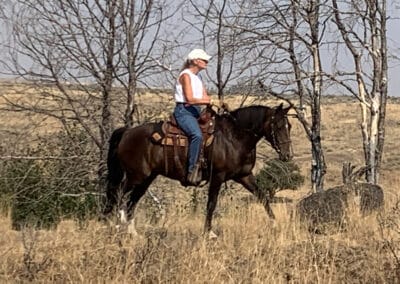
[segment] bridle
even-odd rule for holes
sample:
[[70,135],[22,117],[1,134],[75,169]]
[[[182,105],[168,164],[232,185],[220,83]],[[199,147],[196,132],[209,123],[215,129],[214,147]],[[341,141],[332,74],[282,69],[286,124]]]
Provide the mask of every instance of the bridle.
[[[272,145],[271,145],[276,151],[279,155],[282,153],[281,148],[282,146],[292,142],[290,138],[290,135],[288,135],[289,139],[284,141],[278,141],[277,136],[275,132],[275,126],[274,128],[275,122],[275,116],[272,116],[270,125],[271,129]],[[283,126],[287,129],[289,128],[287,115],[284,116],[285,120],[285,125]],[[292,152],[292,149],[290,149],[290,152]]]

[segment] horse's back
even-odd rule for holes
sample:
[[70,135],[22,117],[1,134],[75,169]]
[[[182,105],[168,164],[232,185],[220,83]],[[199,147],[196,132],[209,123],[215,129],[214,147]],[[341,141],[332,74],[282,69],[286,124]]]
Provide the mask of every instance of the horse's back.
[[132,181],[142,180],[151,175],[164,175],[173,179],[182,180],[184,176],[184,170],[186,166],[186,151],[184,147],[176,147],[163,144],[154,140],[153,133],[161,131],[162,122],[157,123],[149,123],[130,128],[125,131],[118,147],[118,156],[122,166]]
[[155,145],[151,141],[151,136],[154,131],[159,127],[159,123],[149,123],[133,127],[128,129],[124,132],[119,145],[118,150],[118,154],[122,160],[132,160],[143,159],[147,158],[148,159]]
[[148,123],[140,125],[130,128],[126,129],[126,130],[123,134],[120,145],[123,144],[128,143],[138,143],[145,142],[146,139],[150,138],[153,132],[159,127],[160,123]]

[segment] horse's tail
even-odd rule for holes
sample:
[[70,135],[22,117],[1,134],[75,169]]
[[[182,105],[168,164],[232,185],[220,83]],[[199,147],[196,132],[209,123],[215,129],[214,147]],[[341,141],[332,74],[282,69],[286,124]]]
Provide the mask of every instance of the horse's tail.
[[117,129],[113,132],[109,141],[109,147],[107,159],[108,174],[107,179],[108,184],[111,184],[115,186],[119,185],[123,178],[123,170],[120,164],[120,162],[117,153],[117,149],[120,142],[123,134],[127,129],[128,128],[123,127],[118,129]]
[[107,179],[106,200],[105,207],[103,213],[106,214],[110,213],[117,202],[117,197],[118,193],[117,190],[124,176],[124,172],[121,166],[117,153],[118,146],[122,138],[122,136],[127,129],[126,127],[122,127],[114,130],[109,141],[109,147],[107,159],[107,166],[108,170]]

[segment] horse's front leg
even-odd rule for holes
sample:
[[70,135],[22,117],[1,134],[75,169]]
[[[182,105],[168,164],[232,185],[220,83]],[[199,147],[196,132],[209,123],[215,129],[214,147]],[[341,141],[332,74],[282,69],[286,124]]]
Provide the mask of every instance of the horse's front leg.
[[208,194],[207,209],[204,227],[204,235],[208,235],[211,239],[217,236],[211,231],[213,214],[216,207],[221,186],[222,182],[217,176],[213,177],[210,183]]
[[258,200],[262,203],[268,215],[271,219],[275,219],[275,216],[270,205],[270,197],[269,193],[265,193],[261,191],[256,182],[256,177],[255,179],[254,175],[251,174],[240,178],[233,179],[237,182],[241,184],[249,191],[254,195],[256,196]]

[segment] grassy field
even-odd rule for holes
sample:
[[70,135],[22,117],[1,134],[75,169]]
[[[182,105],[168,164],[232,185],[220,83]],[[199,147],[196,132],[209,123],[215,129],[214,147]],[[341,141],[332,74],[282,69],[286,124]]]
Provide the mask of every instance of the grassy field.
[[[206,189],[182,188],[178,182],[159,177],[149,189],[161,199],[167,215],[161,220],[152,217],[158,209],[146,197],[139,205],[137,216],[137,225],[140,236],[136,237],[117,231],[113,225],[100,222],[94,219],[80,224],[70,220],[64,220],[53,230],[12,230],[10,218],[7,212],[0,216],[0,282],[32,282],[182,283],[400,283],[400,208],[398,203],[400,178],[400,151],[397,146],[400,135],[400,109],[398,100],[390,100],[387,108],[385,149],[380,181],[385,193],[385,207],[382,213],[361,218],[355,213],[350,216],[350,221],[345,231],[333,231],[327,235],[310,235],[294,217],[293,210],[297,201],[309,193],[310,145],[300,124],[292,118],[292,137],[295,154],[294,160],[306,178],[305,184],[297,191],[286,190],[279,192],[278,196],[290,198],[294,202],[272,204],[272,208],[277,217],[275,222],[269,221],[261,205],[252,200],[246,190],[234,183],[228,182],[222,191],[214,219],[214,229],[219,237],[213,241],[202,237]],[[322,99],[322,140],[327,166],[325,181],[326,188],[341,184],[341,169],[344,161],[360,166],[363,162],[359,105],[350,98],[329,98]],[[38,115],[33,118],[23,114],[3,110],[0,125],[1,146],[3,150],[11,145],[16,149],[33,142],[36,136],[50,133],[59,127],[56,121]],[[139,97],[137,102],[143,117],[151,117],[155,120],[165,118],[172,109],[172,96],[168,94],[147,94]],[[255,173],[263,166],[263,159],[277,157],[265,141],[258,144],[258,157]],[[3,86],[1,108],[5,106],[4,98],[23,99],[24,90],[11,86]],[[258,104],[278,105],[278,101],[250,97],[244,104]],[[226,99],[232,107],[238,106],[241,99],[230,97]],[[199,203],[196,208],[193,203],[194,192]]]

